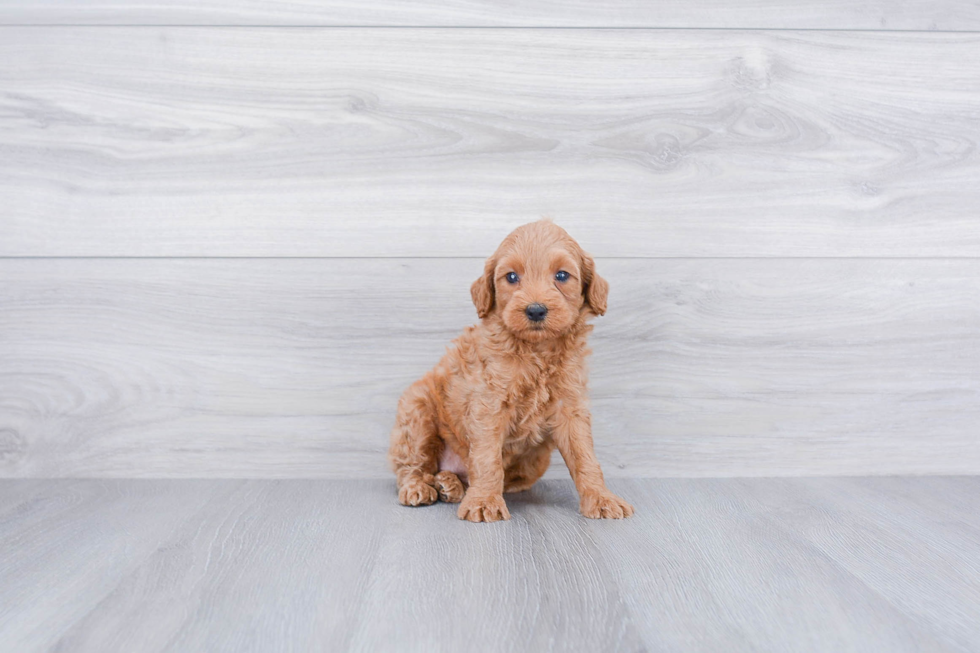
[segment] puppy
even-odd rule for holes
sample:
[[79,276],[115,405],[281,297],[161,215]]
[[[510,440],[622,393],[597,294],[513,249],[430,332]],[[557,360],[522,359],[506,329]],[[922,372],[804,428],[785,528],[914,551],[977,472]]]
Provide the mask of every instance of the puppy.
[[632,506],[608,490],[593,448],[590,413],[587,406],[586,337],[592,329],[587,320],[606,311],[608,283],[596,273],[593,259],[561,228],[546,219],[520,227],[507,236],[485,264],[483,275],[470,287],[480,321],[455,339],[437,366],[409,387],[401,397],[388,455],[397,479],[400,503],[409,506],[429,505],[437,500],[459,503],[458,518],[478,523],[510,519],[502,493],[529,489],[546,472],[554,446],[559,448],[579,493],[581,514],[591,518],[622,518],[634,514]]

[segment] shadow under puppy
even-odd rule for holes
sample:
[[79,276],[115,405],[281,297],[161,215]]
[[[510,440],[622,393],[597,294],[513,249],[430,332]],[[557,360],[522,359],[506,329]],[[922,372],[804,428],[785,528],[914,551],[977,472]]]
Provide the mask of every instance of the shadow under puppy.
[[557,446],[568,467],[580,497],[580,512],[590,518],[621,518],[634,514],[632,506],[608,490],[594,452],[587,398],[586,339],[592,328],[586,320],[606,312],[608,283],[596,273],[593,259],[561,228],[546,219],[519,227],[505,238],[495,253],[486,261],[483,276],[471,285],[471,295],[481,322],[465,329],[434,368],[409,387],[400,399],[389,455],[397,479],[400,503],[411,506],[427,505],[436,501],[459,502],[458,517],[474,522],[510,519],[502,494],[529,489],[548,469],[552,450]]

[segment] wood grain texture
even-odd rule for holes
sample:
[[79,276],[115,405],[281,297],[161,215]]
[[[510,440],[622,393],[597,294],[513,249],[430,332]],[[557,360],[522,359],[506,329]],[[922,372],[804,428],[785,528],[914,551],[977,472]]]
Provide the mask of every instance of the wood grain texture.
[[[399,393],[440,358],[447,343],[476,318],[467,287],[483,268],[481,259],[221,259],[7,259],[0,266],[0,475],[11,477],[386,477],[386,443]],[[742,476],[815,474],[979,473],[978,424],[980,420],[980,260],[727,259],[723,260],[599,260],[598,269],[611,283],[610,310],[594,330],[591,384],[597,452],[609,476]],[[560,461],[551,474],[566,474]]]
[[182,0],[162,3],[145,0],[3,0],[0,4],[0,24],[189,25],[479,26],[486,27],[635,27],[811,29],[922,30],[980,30],[980,6],[976,2],[915,0],[897,3],[884,0],[857,3],[840,0],[805,2],[798,0],[756,0],[735,3],[718,0],[681,1],[607,0],[602,2],[543,0],[517,3],[483,0],[388,0],[368,4],[354,0],[300,1],[212,0],[193,2]]
[[512,226],[551,214],[599,256],[672,257],[886,256],[891,257],[980,256],[980,184],[980,34],[596,30],[25,28],[0,28],[0,191],[0,256],[484,256]]
[[[935,508],[936,500],[947,496],[955,501],[960,494],[975,494],[980,485],[976,477],[957,482],[947,482],[943,494],[932,493],[917,483],[892,479],[868,491],[866,486],[857,491],[853,483],[838,485],[820,481],[804,481],[798,485],[775,480],[772,488],[749,487],[747,504],[763,494],[773,510],[801,513],[801,505],[820,506],[817,510],[807,510],[799,534],[820,553],[879,594],[903,613],[910,615],[920,628],[952,650],[972,651],[980,644],[980,569],[979,558],[963,544],[978,545],[975,514],[970,525],[957,524],[956,516]],[[906,546],[912,537],[935,558],[936,564],[921,564]],[[956,570],[969,580],[961,586],[947,587],[941,577],[943,569]],[[889,486],[898,486],[902,494],[919,497],[913,500],[896,496]],[[864,505],[855,505],[855,492],[865,500]]]
[[[895,478],[849,479],[804,479],[644,481],[622,482],[622,492],[639,506],[649,506],[658,524],[642,540],[617,531],[595,538],[600,556],[618,563],[609,567],[614,582],[623,592],[636,629],[651,650],[728,650],[742,646],[766,651],[809,650],[855,651],[934,650],[972,651],[980,640],[976,619],[980,612],[980,570],[971,559],[980,539],[949,522],[959,516],[943,506],[945,501],[965,501],[979,487],[977,478]],[[746,632],[765,633],[765,643],[747,642]],[[959,575],[961,568],[963,584],[946,585],[947,574]],[[663,578],[675,579],[677,588],[664,588]],[[922,502],[934,504],[935,510],[923,510]],[[889,623],[887,627],[868,629],[874,623]],[[592,532],[603,532],[599,523]]]
[[9,650],[95,652],[119,650],[159,651],[442,650],[505,651],[833,651],[945,652],[975,650],[980,640],[980,540],[960,527],[958,504],[976,503],[980,482],[975,478],[618,480],[612,486],[637,506],[636,517],[616,523],[582,519],[570,481],[545,481],[526,493],[508,496],[513,520],[493,525],[461,523],[447,504],[409,510],[396,504],[394,484],[386,481],[212,481],[64,480],[0,482],[0,639]]

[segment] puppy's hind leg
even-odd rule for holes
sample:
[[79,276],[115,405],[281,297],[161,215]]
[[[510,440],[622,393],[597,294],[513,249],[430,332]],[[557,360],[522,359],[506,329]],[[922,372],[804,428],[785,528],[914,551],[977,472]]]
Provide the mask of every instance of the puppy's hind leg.
[[407,506],[420,506],[434,503],[439,497],[435,475],[438,470],[438,460],[444,444],[438,435],[435,412],[428,396],[426,384],[421,380],[408,388],[399,402],[397,418],[391,436],[389,458],[397,480],[400,503]]
[[521,492],[530,488],[547,470],[550,465],[552,452],[554,447],[550,442],[538,446],[530,450],[512,462],[505,471],[504,492],[509,493]]

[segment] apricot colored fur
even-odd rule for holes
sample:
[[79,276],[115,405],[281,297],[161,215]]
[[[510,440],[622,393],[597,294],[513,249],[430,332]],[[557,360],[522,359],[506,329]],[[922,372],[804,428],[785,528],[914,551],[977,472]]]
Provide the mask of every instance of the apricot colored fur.
[[[633,514],[632,506],[608,490],[594,452],[587,398],[586,339],[592,328],[586,320],[605,313],[609,285],[596,273],[593,259],[561,228],[546,219],[515,229],[486,262],[483,275],[470,288],[481,323],[466,328],[435,367],[407,389],[400,400],[389,453],[399,489],[399,502],[411,506],[428,505],[439,499],[459,503],[458,518],[476,522],[510,519],[503,493],[529,489],[547,471],[552,451],[557,446],[566,463],[580,496],[580,512],[590,518],[621,518]],[[543,304],[549,309],[543,322],[531,322],[524,310],[531,303]],[[468,488],[452,469],[441,469],[440,464],[455,458],[465,466]],[[566,282],[555,278],[561,269],[570,275]],[[512,285],[506,277],[511,271],[520,277]]]

